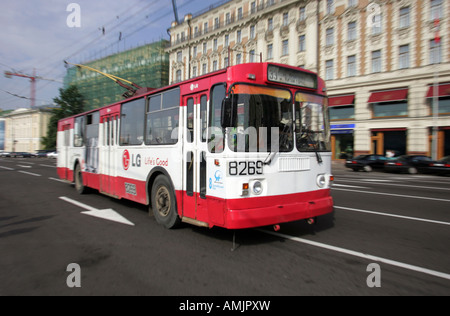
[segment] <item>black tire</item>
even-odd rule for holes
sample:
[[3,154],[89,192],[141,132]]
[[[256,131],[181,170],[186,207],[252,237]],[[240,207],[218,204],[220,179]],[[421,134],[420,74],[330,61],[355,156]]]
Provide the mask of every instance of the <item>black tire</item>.
[[171,229],[175,228],[179,226],[181,222],[177,212],[177,206],[175,194],[171,184],[167,177],[163,175],[156,176],[156,178],[152,187],[151,194],[151,204],[154,216],[157,222],[162,225],[167,229]]
[[80,164],[77,164],[75,168],[74,174],[74,178],[75,188],[77,192],[81,195],[86,193],[87,189],[84,185],[83,182],[83,178],[81,169]]

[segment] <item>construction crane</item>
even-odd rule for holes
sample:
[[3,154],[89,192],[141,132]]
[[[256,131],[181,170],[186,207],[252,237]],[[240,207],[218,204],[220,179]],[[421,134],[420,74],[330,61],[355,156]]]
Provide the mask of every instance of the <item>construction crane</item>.
[[83,68],[91,71],[96,72],[114,81],[122,87],[128,90],[126,91],[128,92],[123,93],[122,97],[127,98],[129,98],[135,95],[141,94],[150,91],[155,90],[152,88],[144,88],[128,80],[119,77],[114,75],[108,74],[94,68],[85,65],[77,64],[70,63],[66,61],[63,62],[67,65],[71,65],[75,66],[79,68]]
[[35,106],[36,98],[36,79],[38,79],[38,77],[36,75],[36,71],[37,70],[33,69],[33,75],[31,76],[19,73],[7,71],[4,72],[5,77],[10,78],[13,76],[21,77],[30,79],[31,85],[31,91],[30,95],[31,103],[31,107],[33,107]]

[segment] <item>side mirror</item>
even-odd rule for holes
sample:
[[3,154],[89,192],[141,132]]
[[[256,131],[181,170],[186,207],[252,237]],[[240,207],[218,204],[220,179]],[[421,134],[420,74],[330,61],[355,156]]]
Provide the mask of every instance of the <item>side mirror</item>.
[[233,115],[232,102],[230,98],[224,98],[222,102],[221,113],[221,125],[225,130],[225,128],[234,126],[232,118]]

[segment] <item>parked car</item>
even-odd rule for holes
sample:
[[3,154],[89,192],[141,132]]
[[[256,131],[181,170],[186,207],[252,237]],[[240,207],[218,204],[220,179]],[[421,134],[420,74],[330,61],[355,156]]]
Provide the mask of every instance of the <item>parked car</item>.
[[11,153],[7,152],[1,152],[0,155],[0,157],[6,158],[7,157],[11,157]]
[[437,161],[430,164],[430,172],[442,175],[450,174],[450,156],[447,156]]
[[33,157],[33,154],[26,152],[12,152],[10,155],[10,157],[17,158],[29,158]]
[[384,165],[385,171],[398,172],[406,172],[410,174],[417,174],[418,172],[425,173],[429,172],[430,166],[434,162],[431,158],[427,156],[417,155],[403,155],[394,160],[388,161]]
[[52,152],[47,154],[47,158],[51,158],[56,159],[58,157],[58,153],[56,152]]
[[374,169],[382,169],[384,166],[385,161],[386,163],[387,158],[381,155],[371,154],[369,155],[361,155],[349,160],[347,160],[345,166],[348,168],[350,168],[355,171],[363,170],[367,172],[371,172]]
[[35,157],[40,158],[46,158],[49,152],[50,153],[55,151],[53,150],[38,150],[34,155]]

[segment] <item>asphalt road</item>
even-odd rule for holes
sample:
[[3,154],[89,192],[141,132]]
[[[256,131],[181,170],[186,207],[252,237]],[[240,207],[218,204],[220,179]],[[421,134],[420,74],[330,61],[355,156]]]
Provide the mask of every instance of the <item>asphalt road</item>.
[[[368,295],[450,295],[450,177],[354,172],[336,165],[333,171],[336,177],[333,193],[335,204],[334,214],[320,218],[316,225],[309,225],[304,221],[281,225],[279,233],[267,228],[233,232],[218,228],[208,229],[187,225],[175,230],[167,230],[158,225],[145,206],[126,201],[119,201],[95,192],[81,196],[76,193],[72,185],[58,181],[54,159],[18,159],[0,158],[0,295],[190,295],[227,296]],[[96,217],[113,214],[112,220]],[[71,263],[77,264],[80,270],[72,269]]]

